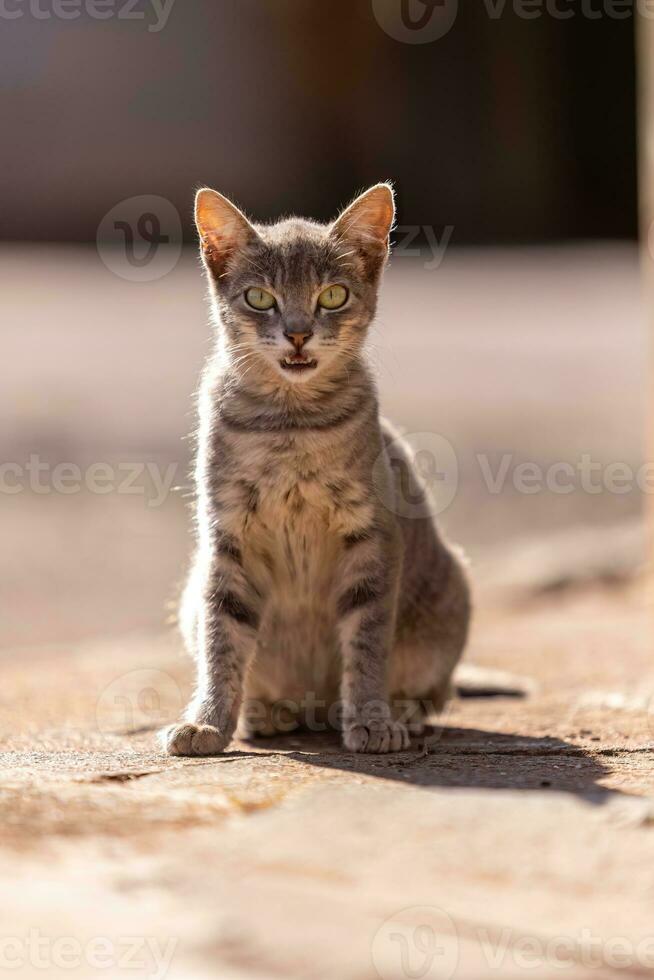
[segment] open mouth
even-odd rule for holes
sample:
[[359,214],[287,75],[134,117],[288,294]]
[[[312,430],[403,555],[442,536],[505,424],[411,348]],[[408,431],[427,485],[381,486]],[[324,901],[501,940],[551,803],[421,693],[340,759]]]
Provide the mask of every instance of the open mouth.
[[300,372],[313,369],[317,366],[317,360],[301,354],[291,354],[282,359],[280,362],[282,369],[290,371]]

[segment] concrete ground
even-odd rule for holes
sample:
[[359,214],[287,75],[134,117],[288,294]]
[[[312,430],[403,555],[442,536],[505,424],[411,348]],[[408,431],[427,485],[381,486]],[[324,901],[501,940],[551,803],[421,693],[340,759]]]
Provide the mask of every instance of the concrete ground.
[[[643,976],[654,972],[654,675],[644,586],[638,581],[616,585],[574,587],[562,594],[516,594],[514,601],[479,610],[473,642],[476,668],[501,668],[528,681],[528,697],[457,698],[427,738],[396,756],[358,756],[342,750],[336,736],[315,734],[235,744],[222,758],[195,760],[165,758],[154,741],[157,727],[176,718],[189,690],[191,671],[169,635],[136,634],[64,648],[6,651],[0,662],[2,713],[0,768],[0,829],[1,909],[0,964],[17,977],[39,975],[38,963],[47,963],[51,975],[102,976],[98,961],[111,965],[110,975],[243,978],[441,978]],[[138,966],[128,973],[128,943]]]
[[[110,977],[384,980],[651,976],[654,971],[654,665],[651,655],[650,597],[643,574],[642,493],[575,487],[570,494],[521,491],[512,466],[527,460],[543,467],[582,459],[641,466],[642,343],[635,256],[629,248],[600,246],[575,250],[451,254],[437,274],[402,258],[391,269],[375,342],[384,346],[380,375],[384,409],[408,429],[443,437],[455,448],[459,484],[441,521],[470,554],[478,610],[460,686],[462,693],[484,695],[499,687],[523,696],[458,697],[409,752],[383,757],[352,755],[327,733],[235,744],[219,759],[166,759],[158,749],[156,729],[178,718],[192,683],[191,667],[166,619],[188,554],[188,516],[183,493],[170,493],[155,507],[144,493],[41,492],[28,485],[2,496],[0,570],[5,590],[0,641],[0,975]],[[3,363],[0,408],[4,460],[23,464],[34,451],[49,463],[176,463],[185,482],[190,397],[207,339],[201,285],[191,256],[159,284],[126,283],[109,274],[92,250],[16,249],[2,259],[3,336],[13,355]],[[477,457],[484,453],[494,469],[505,452],[512,456],[510,476],[497,492],[489,490]]]

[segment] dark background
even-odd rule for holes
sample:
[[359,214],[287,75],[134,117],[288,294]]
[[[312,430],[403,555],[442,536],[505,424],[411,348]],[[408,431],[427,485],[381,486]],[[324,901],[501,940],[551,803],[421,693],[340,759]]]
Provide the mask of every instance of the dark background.
[[[83,11],[77,20],[22,18],[1,22],[2,126],[1,238],[17,240],[94,241],[100,220],[119,200],[139,194],[158,194],[171,200],[183,216],[189,241],[191,192],[206,182],[232,196],[259,219],[299,210],[325,220],[359,188],[385,177],[397,181],[401,224],[454,225],[454,243],[500,243],[591,238],[634,238],[636,233],[634,18],[555,18],[521,19],[508,7],[499,19],[491,19],[482,0],[461,2],[455,26],[436,43],[409,45],[390,39],[375,21],[370,0],[219,0],[177,0],[165,29],[154,34],[139,20],[93,20]],[[153,16],[145,0],[136,9]]]

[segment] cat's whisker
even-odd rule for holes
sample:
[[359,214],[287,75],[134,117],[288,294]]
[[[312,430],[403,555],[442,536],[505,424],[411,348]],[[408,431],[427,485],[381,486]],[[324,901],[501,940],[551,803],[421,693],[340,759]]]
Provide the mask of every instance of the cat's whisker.
[[[332,225],[321,228],[293,218],[271,229],[255,226],[223,197],[207,189],[197,193],[196,214],[201,240],[212,243],[204,262],[218,297],[212,317],[220,332],[210,369],[205,373],[199,405],[197,515],[198,557],[186,590],[182,620],[186,643],[198,662],[198,686],[184,723],[167,732],[165,746],[172,755],[211,755],[223,752],[233,735],[242,701],[278,702],[329,675],[330,681],[315,694],[327,704],[345,690],[343,741],[348,750],[378,752],[405,750],[409,745],[407,724],[392,719],[385,684],[387,675],[394,691],[413,690],[440,710],[467,633],[468,605],[465,578],[455,557],[439,537],[414,470],[411,450],[379,416],[369,360],[383,348],[364,344],[372,306],[364,301],[376,291],[395,214],[390,186],[380,184],[358,198]],[[307,296],[328,263],[331,275],[351,268],[352,300],[345,317],[319,318]],[[243,309],[242,291],[255,274],[271,286],[280,308],[271,303],[267,317]],[[299,354],[296,334],[315,334],[300,358],[282,340],[282,328],[289,331]],[[372,242],[367,269],[346,260]],[[417,536],[415,522],[397,520],[405,506],[422,519]],[[381,458],[381,485],[372,492],[370,475]],[[377,706],[385,701],[389,710],[381,725]],[[396,621],[397,636],[387,627]]]

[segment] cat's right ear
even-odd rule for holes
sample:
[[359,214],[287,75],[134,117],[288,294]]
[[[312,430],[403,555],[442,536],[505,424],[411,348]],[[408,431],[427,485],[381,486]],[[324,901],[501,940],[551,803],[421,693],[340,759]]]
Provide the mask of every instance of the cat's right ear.
[[207,268],[218,278],[226,274],[230,257],[258,239],[257,232],[242,212],[224,196],[209,188],[202,188],[197,192],[195,202],[195,221],[199,236],[202,255]]

